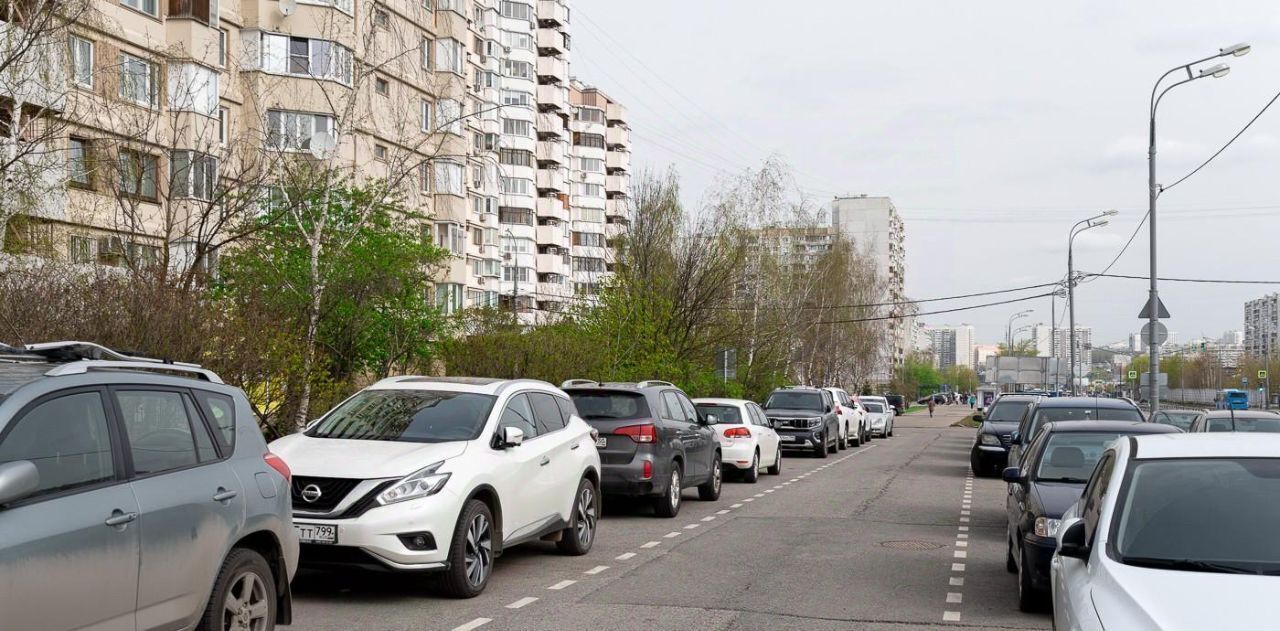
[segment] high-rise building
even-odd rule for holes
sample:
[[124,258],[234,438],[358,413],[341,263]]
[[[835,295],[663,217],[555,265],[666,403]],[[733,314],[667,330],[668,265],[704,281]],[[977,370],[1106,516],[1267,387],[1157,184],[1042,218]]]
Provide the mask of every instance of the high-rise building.
[[54,203],[9,223],[6,249],[79,263],[109,265],[164,261],[175,267],[212,264],[229,204],[261,188],[263,200],[274,199],[276,164],[309,155],[358,181],[387,179],[450,260],[437,275],[434,300],[446,313],[469,307],[502,306],[518,308],[527,322],[594,295],[614,265],[611,241],[628,228],[629,128],[624,107],[599,89],[572,78],[570,71],[570,10],[565,0],[429,0],[407,3],[358,2],[354,0],[123,0],[88,3],[89,12],[72,24],[64,73],[50,89],[65,88],[66,133],[55,141],[59,163],[50,172],[64,174]]
[[973,368],[975,360],[975,351],[976,343],[973,325],[962,324],[958,326],[945,325],[937,327],[928,327],[934,354],[935,367],[942,368],[958,365]]
[[1244,350],[1249,354],[1260,357],[1273,355],[1280,338],[1280,293],[1274,293],[1267,296],[1246,302],[1244,308]]
[[879,279],[884,288],[883,302],[887,303],[881,315],[895,316],[885,320],[885,352],[874,379],[879,382],[886,382],[892,377],[893,369],[902,364],[913,345],[914,332],[909,329],[903,319],[905,311],[905,230],[903,222],[890,198],[861,195],[854,197],[836,197],[832,204],[832,226],[874,261]]

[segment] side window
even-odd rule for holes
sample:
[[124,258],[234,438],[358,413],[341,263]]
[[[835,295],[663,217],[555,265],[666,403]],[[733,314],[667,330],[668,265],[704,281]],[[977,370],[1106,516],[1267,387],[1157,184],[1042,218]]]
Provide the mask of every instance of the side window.
[[208,462],[218,459],[218,454],[207,427],[205,427],[199,412],[189,397],[184,396],[183,401],[186,408],[186,412],[193,425],[193,433],[196,445],[199,462]]
[[531,438],[538,435],[532,410],[525,394],[517,394],[510,399],[502,414],[499,424],[500,430],[509,427],[514,427],[522,430],[526,438]]
[[1112,451],[1108,451],[1100,461],[1084,492],[1085,502],[1082,516],[1085,522],[1086,540],[1092,543],[1100,517],[1102,502],[1114,468],[1116,454]]
[[232,453],[235,445],[235,435],[236,425],[234,400],[229,396],[197,390],[194,393],[206,417],[213,426],[224,452],[228,454]]
[[528,393],[527,395],[532,404],[533,411],[538,424],[539,434],[544,434],[565,428],[565,420],[562,416],[560,409],[552,395],[544,393]]
[[829,408],[834,407],[834,402],[832,396],[830,392],[825,391],[823,392],[824,404]]
[[114,477],[114,463],[103,401],[99,392],[82,392],[58,397],[38,404],[17,420],[0,444],[0,464],[25,460],[33,463],[39,472],[39,487],[33,497],[67,491],[109,480]]
[[[148,475],[195,465],[202,461],[199,443],[204,442],[211,454],[212,446],[203,423],[198,417],[192,418],[195,409],[183,394],[171,391],[121,390],[115,393],[131,453],[136,474]],[[206,434],[202,439],[196,437],[201,431]]]
[[684,414],[679,401],[674,392],[666,391],[661,394],[664,409],[663,418],[670,420],[679,421],[684,420]]
[[579,415],[571,399],[559,397],[553,397],[559,408],[566,425],[567,425],[572,416]]
[[683,415],[686,420],[691,423],[697,423],[699,417],[695,407],[689,399],[683,394],[677,394],[676,396],[683,411]]

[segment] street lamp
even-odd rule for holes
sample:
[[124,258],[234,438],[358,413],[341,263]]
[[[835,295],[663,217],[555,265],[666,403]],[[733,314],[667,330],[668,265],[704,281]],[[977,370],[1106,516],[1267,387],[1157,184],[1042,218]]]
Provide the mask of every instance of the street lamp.
[[1032,310],[1025,310],[1012,315],[1009,319],[1006,330],[1006,349],[1009,353],[1013,353],[1012,342],[1012,323],[1018,319],[1027,317],[1035,311]]
[[1073,256],[1073,243],[1076,236],[1090,229],[1106,226],[1109,222],[1106,217],[1115,216],[1119,212],[1113,209],[1078,222],[1072,227],[1069,238],[1068,255],[1068,276],[1069,332],[1069,380],[1070,391],[1072,395],[1076,394],[1076,340],[1074,290],[1077,280],[1074,273]]
[[[1207,77],[1222,78],[1230,72],[1229,66],[1220,63],[1202,70],[1197,74],[1192,72],[1192,67],[1215,59],[1231,56],[1240,57],[1250,52],[1251,46],[1245,42],[1220,49],[1219,53],[1170,69],[1159,78],[1153,87],[1149,110],[1149,242],[1150,271],[1149,308],[1149,386],[1151,393],[1149,397],[1152,415],[1159,410],[1159,358],[1158,329],[1160,314],[1157,275],[1157,199],[1160,193],[1160,188],[1156,181],[1156,116],[1159,103],[1170,90],[1195,80]],[[1177,81],[1160,91],[1160,86],[1169,76],[1181,70],[1185,71],[1188,78]]]
[[1054,387],[1053,391],[1056,393],[1060,392],[1059,382],[1060,372],[1057,355],[1058,349],[1056,334],[1056,299],[1060,297],[1066,298],[1068,292],[1060,287],[1055,286],[1054,290],[1051,295],[1051,320],[1050,343],[1050,360],[1053,364],[1054,382]]

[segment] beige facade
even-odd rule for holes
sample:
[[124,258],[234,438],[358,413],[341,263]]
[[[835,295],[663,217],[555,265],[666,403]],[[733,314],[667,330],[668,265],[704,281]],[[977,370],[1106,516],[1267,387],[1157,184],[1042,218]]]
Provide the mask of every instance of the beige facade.
[[613,267],[609,241],[625,228],[629,141],[624,109],[597,89],[573,80],[569,73],[569,7],[560,0],[105,0],[77,18],[67,49],[66,132],[59,140],[62,200],[35,209],[9,224],[7,250],[85,263],[117,265],[124,261],[160,259],[172,267],[209,264],[236,211],[252,212],[250,197],[270,198],[273,178],[292,160],[316,160],[337,167],[355,179],[386,178],[451,259],[437,277],[436,300],[446,311],[485,306],[517,307],[529,322],[594,293]]

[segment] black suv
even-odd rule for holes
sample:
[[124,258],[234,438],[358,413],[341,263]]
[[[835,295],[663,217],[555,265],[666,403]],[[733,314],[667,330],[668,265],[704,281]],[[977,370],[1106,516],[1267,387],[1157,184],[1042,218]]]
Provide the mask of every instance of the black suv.
[[905,396],[898,394],[886,394],[885,397],[888,402],[895,410],[897,415],[905,414],[907,405]]
[[971,450],[971,469],[975,476],[983,477],[995,475],[1006,466],[1013,435],[1018,428],[1019,422],[1027,408],[1039,398],[1035,395],[1015,394],[1006,394],[998,397],[985,412],[974,416],[982,423],[975,437]]
[[782,448],[811,449],[818,458],[826,458],[829,451],[837,451],[839,436],[839,421],[834,409],[835,404],[830,392],[824,389],[805,387],[790,387],[776,390],[771,393],[763,406],[765,413],[780,438]]
[[1012,438],[1008,460],[1009,466],[1017,466],[1023,450],[1034,439],[1037,432],[1045,423],[1054,422],[1108,420],[1136,422],[1143,422],[1147,421],[1141,410],[1130,401],[1123,399],[1111,399],[1080,396],[1082,397],[1040,397],[1026,409]]
[[581,417],[600,432],[597,445],[602,465],[601,491],[606,495],[650,497],[658,517],[675,517],[679,511],[684,487],[697,485],[701,500],[714,501],[720,497],[722,479],[721,452],[709,419],[702,417],[685,393],[669,382],[652,380],[635,383],[601,383],[585,380],[570,380],[560,386],[572,398]]

